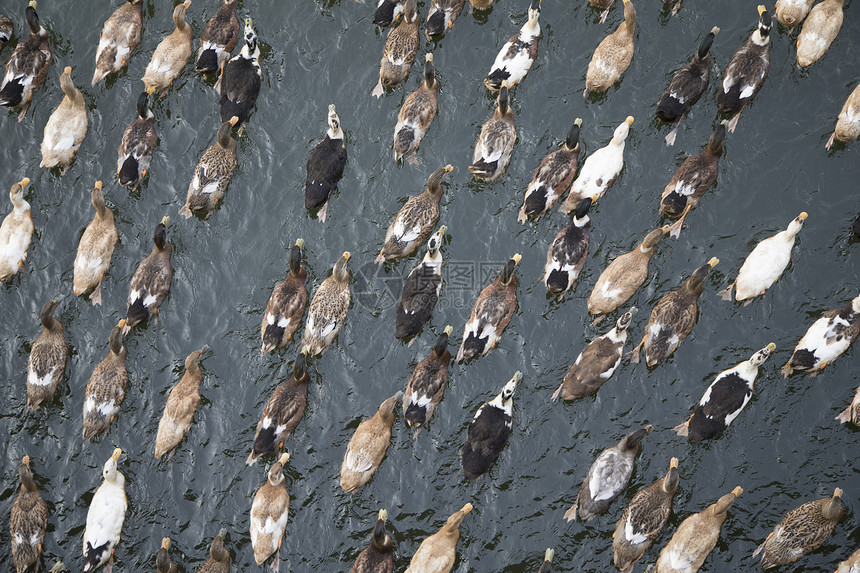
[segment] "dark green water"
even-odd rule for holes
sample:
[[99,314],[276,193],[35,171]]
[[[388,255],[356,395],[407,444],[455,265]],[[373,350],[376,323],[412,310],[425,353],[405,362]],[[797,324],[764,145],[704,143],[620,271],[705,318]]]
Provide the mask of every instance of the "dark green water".
[[[617,5],[604,25],[585,1],[545,0],[539,58],[512,98],[519,138],[507,173],[494,183],[474,183],[467,169],[478,132],[495,105],[481,83],[502,43],[525,22],[527,1],[500,0],[488,15],[462,15],[444,40],[423,43],[419,56],[432,49],[441,84],[438,116],[420,148],[421,166],[393,164],[391,142],[397,110],[422,76],[417,65],[405,84],[379,100],[371,97],[386,33],[370,24],[374,5],[351,2],[240,1],[240,15],[252,15],[262,44],[263,89],[239,148],[240,168],[220,209],[208,220],[178,218],[196,160],[213,140],[219,122],[216,94],[189,64],[167,97],[153,104],[160,139],[147,184],[133,195],[115,183],[116,151],[123,128],[132,120],[141,77],[156,44],[173,28],[170,2],[146,2],[142,43],[132,55],[126,75],[89,88],[99,30],[118,2],[44,2],[38,9],[52,40],[55,62],[24,123],[0,112],[0,212],[8,212],[6,189],[26,175],[36,230],[24,273],[0,288],[0,419],[2,470],[0,513],[5,524],[17,489],[17,465],[27,453],[51,512],[43,564],[61,559],[78,572],[87,508],[113,447],[122,447],[129,508],[116,556],[118,571],[153,570],[161,537],[172,537],[171,555],[183,571],[193,571],[206,559],[211,538],[224,526],[236,571],[255,569],[248,530],[250,503],[271,459],[250,469],[244,464],[265,399],[288,374],[298,346],[260,358],[259,324],[272,287],[285,276],[290,245],[304,237],[310,289],[315,290],[343,249],[352,251],[354,303],[336,345],[311,363],[310,406],[288,445],[291,509],[282,553],[282,571],[346,571],[366,543],[378,509],[387,506],[398,571],[405,568],[418,544],[468,500],[476,507],[464,520],[455,571],[535,572],[546,547],[555,547],[557,571],[611,571],[611,531],[630,495],[665,473],[670,456],[680,457],[681,485],[668,526],[642,562],[653,562],[681,520],[740,484],[746,491],[731,511],[722,538],[703,571],[757,570],[749,556],[787,510],[842,486],[847,513],[824,548],[785,571],[831,571],[858,546],[856,430],[834,422],[860,382],[855,347],[817,378],[782,378],[778,370],[815,317],[857,295],[860,246],[846,237],[857,209],[858,145],[823,149],[843,103],[858,80],[860,22],[849,4],[841,32],[823,59],[804,72],[794,63],[796,34],[774,30],[770,76],[725,146],[717,184],[693,211],[679,240],[664,238],[651,264],[651,278],[630,302],[641,308],[630,331],[637,341],[654,303],[713,255],[722,261],[705,283],[698,324],[673,358],[651,370],[624,363],[596,396],[565,405],[548,400],[583,344],[610,328],[611,320],[591,328],[585,300],[602,268],[659,224],[659,194],[686,155],[699,152],[717,121],[714,80],[756,24],[754,3],[687,1],[671,19],[658,0],[639,1],[635,57],[623,80],[603,97],[582,99],[585,71],[595,45],[623,18]],[[491,273],[514,252],[522,252],[518,311],[497,350],[469,365],[452,367],[450,387],[429,428],[414,439],[398,412],[389,454],[372,481],[353,496],[337,485],[345,446],[357,424],[400,388],[446,324],[453,324],[456,345],[475,298]],[[540,279],[549,242],[566,222],[557,211],[526,227],[515,222],[524,191],[541,157],[560,144],[575,116],[583,117],[582,140],[586,154],[604,145],[626,115],[635,115],[621,177],[592,211],[591,253],[582,275],[564,302],[549,301]],[[386,266],[378,277],[372,265],[391,219],[405,199],[421,190],[431,170],[452,163],[440,220],[450,228],[443,254],[452,273],[429,328],[411,349],[395,341],[391,294],[421,255]],[[174,219],[168,230],[176,276],[157,323],[134,329],[127,338],[130,389],[109,435],[99,443],[81,442],[85,382],[107,351],[108,331],[124,314],[130,276],[151,247],[151,230],[165,213]],[[760,372],[753,402],[718,441],[693,447],[672,432],[718,372],[741,361],[772,340],[778,349]],[[658,429],[646,438],[630,488],[601,518],[586,525],[562,521],[595,454],[645,422]],[[464,482],[458,453],[475,408],[495,395],[516,369],[525,375],[515,397],[513,433],[496,466],[476,483]],[[68,294],[58,311],[73,349],[66,379],[51,405],[33,413],[25,410],[26,361],[44,300]],[[72,266],[79,237],[93,215],[88,194],[95,179],[105,180],[105,197],[116,215],[120,238],[103,290],[103,307],[71,296]],[[782,229],[804,209],[809,215],[787,272],[769,292],[746,308],[717,298],[756,242]],[[62,177],[38,168],[43,126],[62,97],[58,75],[69,64],[90,105],[90,130],[70,171]],[[688,60],[702,35],[718,24],[711,88],[684,122],[673,149],[662,143],[668,128],[653,120],[655,103],[672,72]],[[349,164],[324,225],[308,217],[303,207],[304,162],[323,134],[328,103],[335,103],[348,138]],[[167,394],[181,375],[186,354],[206,343],[214,349],[204,360],[203,398],[190,433],[171,460],[154,460],[154,438]],[[196,0],[189,10],[196,46],[217,1]],[[23,2],[3,1],[0,6],[23,29]],[[0,546],[8,556],[9,534],[3,525]]]

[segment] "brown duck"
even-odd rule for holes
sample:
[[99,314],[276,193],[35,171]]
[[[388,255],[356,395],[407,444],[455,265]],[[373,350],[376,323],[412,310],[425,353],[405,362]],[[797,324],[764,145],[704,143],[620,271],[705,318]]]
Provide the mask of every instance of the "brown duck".
[[65,339],[63,324],[53,316],[59,301],[54,300],[44,303],[40,313],[40,319],[44,329],[32,345],[28,363],[27,390],[28,399],[27,406],[35,410],[52,399],[60,382],[63,378],[69,351],[68,343]]
[[86,386],[86,396],[83,412],[83,439],[87,440],[102,434],[107,434],[124,398],[128,380],[128,374],[125,363],[127,352],[122,341],[122,334],[125,320],[121,320],[119,324],[112,329],[109,338],[109,354],[97,365]]
[[392,539],[385,531],[385,522],[387,518],[387,509],[380,509],[378,518],[373,530],[370,545],[361,552],[352,567],[349,573],[392,573],[394,569],[393,552],[394,547]]
[[226,535],[226,529],[221,529],[218,535],[213,540],[210,547],[210,557],[197,571],[197,573],[229,573],[231,561],[229,553],[224,546],[223,540]]
[[48,520],[48,508],[46,503],[40,495],[39,490],[33,479],[29,456],[24,456],[19,469],[19,474],[21,483],[19,492],[12,506],[9,527],[11,539],[11,547],[16,573],[22,573],[35,563],[37,571]]
[[376,414],[359,425],[348,444],[341,468],[340,486],[348,493],[353,493],[359,488],[370,480],[382,463],[390,443],[392,426],[394,421],[394,409],[404,393],[400,391],[393,396],[382,402]]
[[201,349],[194,351],[185,358],[185,373],[178,383],[173,387],[167,399],[164,411],[158,427],[155,450],[155,457],[159,458],[169,451],[171,456],[190,428],[195,413],[200,401],[200,388],[202,381],[202,372],[200,368],[201,356],[209,350],[209,346],[205,345]]
[[289,261],[289,272],[287,278],[275,287],[269,299],[261,326],[262,354],[284,347],[293,337],[303,318],[308,299],[308,294],[306,286],[307,272],[302,265],[302,249],[304,242],[300,237],[291,249]]
[[419,30],[420,24],[416,0],[406,0],[404,7],[403,19],[398,26],[390,31],[386,43],[380,65],[379,81],[371,94],[378,98],[383,94],[383,86],[394,87],[405,80],[413,63],[420,44]]

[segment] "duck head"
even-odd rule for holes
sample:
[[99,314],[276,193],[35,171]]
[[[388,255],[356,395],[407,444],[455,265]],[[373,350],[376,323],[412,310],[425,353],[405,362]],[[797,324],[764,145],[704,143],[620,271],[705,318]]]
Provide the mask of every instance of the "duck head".
[[327,134],[330,139],[343,139],[344,136],[339,118],[336,112],[336,107],[334,104],[330,104],[328,108],[328,113],[327,120],[329,127]]
[[169,223],[170,219],[169,216],[165,216],[156,226],[153,235],[153,241],[155,245],[159,251],[164,249],[166,242],[166,227]]
[[576,118],[566,138],[565,142],[565,146],[570,150],[576,150],[579,146],[580,130],[582,123],[582,118]]
[[765,347],[753,354],[749,360],[752,366],[757,367],[764,363],[775,349],[776,345],[771,342]]
[[703,60],[707,57],[711,48],[716,35],[721,30],[715,26],[711,30],[703,39],[698,47],[697,56],[699,60]]
[[123,451],[119,448],[116,448],[109,459],[105,463],[103,469],[103,476],[106,481],[114,482],[120,475],[117,470],[117,462]]
[[461,509],[450,516],[446,522],[445,526],[443,527],[444,531],[450,535],[458,531],[460,525],[464,517],[473,509],[473,505],[470,503],[466,503]]
[[662,487],[663,491],[668,494],[673,494],[678,489],[679,483],[679,476],[678,469],[679,463],[678,459],[673,457],[670,461],[670,469],[664,477]]
[[433,351],[436,356],[441,356],[447,351],[447,347],[449,342],[449,338],[453,331],[453,327],[451,325],[447,325],[444,330],[442,334],[439,335],[434,346]]
[[289,260],[289,269],[290,273],[293,277],[297,277],[301,274],[302,268],[302,248],[305,241],[300,237],[291,248]]
[[371,546],[378,552],[385,553],[389,553],[393,551],[393,543],[392,539],[385,531],[385,523],[387,519],[387,509],[381,509],[378,514],[378,518],[372,534]]
[[632,317],[639,311],[635,306],[632,307],[620,317],[618,319],[616,325],[616,329],[618,333],[625,331],[630,325],[632,321]]
[[428,253],[431,257],[435,257],[439,251],[443,243],[443,239],[444,235],[447,231],[447,226],[443,225],[432,235],[428,241],[427,249]]
[[641,440],[647,435],[653,431],[653,427],[649,424],[644,427],[636,430],[628,434],[624,439],[624,444],[623,449],[628,450],[638,450]]
[[504,285],[508,285],[513,277],[514,271],[517,265],[520,261],[522,257],[518,252],[504,265],[501,271],[499,278],[500,282]]
[[345,251],[335,264],[333,268],[333,276],[336,282],[341,283],[345,283],[349,281],[350,275],[347,270],[347,264],[351,256],[350,251]]
[[284,480],[283,469],[290,456],[288,452],[283,452],[275,464],[273,464],[268,473],[268,483],[274,486],[279,486]]
[[743,493],[743,489],[739,486],[733,489],[730,493],[724,495],[712,506],[714,515],[723,515],[728,511],[739,496]]

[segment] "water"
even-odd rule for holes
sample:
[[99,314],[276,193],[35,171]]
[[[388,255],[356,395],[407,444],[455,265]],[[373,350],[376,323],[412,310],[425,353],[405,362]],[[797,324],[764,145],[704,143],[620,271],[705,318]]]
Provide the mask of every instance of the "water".
[[[674,18],[657,1],[639,1],[635,58],[621,82],[604,96],[583,100],[584,74],[594,47],[623,17],[615,5],[605,25],[584,1],[544,3],[539,58],[512,98],[519,138],[507,173],[495,183],[474,183],[467,170],[476,136],[495,105],[481,83],[502,43],[525,22],[527,3],[501,0],[487,16],[464,13],[442,41],[423,41],[418,60],[433,49],[440,79],[439,114],[420,148],[420,166],[395,165],[390,156],[393,127],[403,99],[422,79],[416,64],[406,83],[378,101],[371,97],[386,33],[371,26],[373,5],[351,2],[264,2],[240,1],[240,15],[252,15],[262,44],[263,89],[238,150],[240,166],[221,207],[209,220],[178,218],[194,165],[218,129],[217,96],[189,64],[167,97],[153,103],[159,139],[148,182],[136,194],[116,185],[114,173],[121,130],[132,120],[141,77],[155,45],[173,28],[170,3],[146,3],[143,37],[124,75],[89,88],[99,30],[118,2],[39,4],[56,59],[24,123],[3,112],[0,159],[3,213],[7,188],[26,175],[36,230],[24,273],[0,289],[1,431],[11,436],[0,445],[3,467],[0,513],[5,521],[17,490],[17,464],[26,452],[51,511],[43,565],[60,559],[79,571],[87,507],[113,447],[122,447],[129,508],[116,556],[118,570],[152,570],[162,536],[172,537],[171,555],[184,571],[197,570],[221,526],[237,572],[254,567],[248,530],[250,502],[272,459],[248,469],[244,464],[264,402],[289,372],[298,345],[260,358],[259,324],[271,289],[286,273],[289,247],[303,236],[310,287],[314,291],[343,250],[351,250],[354,303],[336,345],[312,363],[309,408],[289,444],[287,482],[292,501],[281,570],[345,571],[367,543],[378,508],[388,507],[398,570],[403,570],[420,542],[468,500],[476,507],[464,520],[455,571],[536,571],[546,547],[555,547],[558,571],[611,571],[611,530],[632,493],[664,474],[671,456],[680,457],[681,485],[668,526],[643,561],[652,563],[681,520],[740,484],[746,491],[732,509],[706,571],[756,570],[749,556],[788,509],[843,487],[847,514],[823,548],[786,571],[832,571],[860,542],[854,508],[860,485],[854,462],[856,430],[834,422],[860,382],[855,347],[815,379],[777,373],[798,340],[818,314],[857,296],[860,245],[846,237],[857,209],[858,144],[823,149],[841,107],[857,80],[860,23],[849,5],[842,30],[825,57],[805,72],[795,67],[795,33],[774,30],[770,76],[725,146],[717,183],[691,214],[679,240],[663,239],[651,264],[651,278],[630,302],[642,309],[630,330],[637,342],[654,303],[713,255],[722,260],[706,282],[697,326],[673,358],[651,370],[625,363],[594,397],[565,405],[548,400],[583,344],[609,329],[614,318],[591,328],[585,300],[602,268],[659,224],[659,194],[685,157],[702,149],[718,119],[712,86],[681,127],[675,147],[663,146],[668,128],[653,120],[655,102],[672,72],[689,59],[703,34],[716,24],[713,79],[753,29],[757,18],[751,3],[711,4],[687,0]],[[478,290],[512,253],[521,251],[519,309],[496,351],[466,366],[452,366],[450,386],[428,429],[414,441],[398,410],[391,447],[375,479],[353,496],[337,485],[345,446],[356,426],[404,384],[446,324],[453,324],[456,345]],[[591,254],[581,277],[563,302],[549,301],[540,278],[548,245],[566,221],[557,211],[526,227],[515,222],[524,191],[541,157],[560,145],[575,116],[583,117],[582,142],[586,154],[605,144],[626,115],[635,115],[621,177],[592,211]],[[457,168],[447,179],[441,221],[450,228],[443,253],[451,274],[430,326],[412,348],[395,341],[392,299],[421,254],[371,273],[387,227],[402,202],[422,189],[429,173],[448,162]],[[88,377],[106,352],[109,329],[123,316],[130,277],[151,246],[152,229],[165,213],[173,218],[168,230],[176,276],[158,323],[134,329],[126,340],[131,385],[108,438],[96,443],[81,441],[83,393]],[[671,431],[690,411],[716,373],[745,359],[772,340],[778,349],[760,371],[755,398],[724,436],[694,448]],[[658,429],[646,438],[630,488],[605,515],[586,525],[561,520],[597,452],[646,422]],[[513,435],[491,472],[474,483],[464,482],[458,452],[475,409],[498,392],[516,369],[526,375],[515,396]],[[120,240],[103,287],[103,307],[71,296],[72,265],[79,237],[93,215],[88,196],[95,179],[105,180],[105,199],[116,214]],[[67,377],[50,406],[27,413],[24,385],[29,347],[39,332],[38,310],[47,299],[66,294],[58,311],[72,348]],[[804,209],[809,215],[787,272],[770,291],[747,308],[717,298],[756,242],[782,229]],[[69,64],[90,105],[90,130],[70,171],[63,178],[38,168],[43,126],[60,100],[59,73]],[[328,103],[335,103],[348,139],[349,163],[325,225],[307,217],[302,202],[305,161],[324,131]],[[181,375],[185,356],[207,342],[214,349],[204,360],[203,398],[190,433],[170,461],[153,459],[155,433],[167,394]],[[197,42],[218,2],[197,0],[188,11]],[[2,2],[22,31],[21,3]],[[0,548],[10,546],[6,527],[0,529]]]

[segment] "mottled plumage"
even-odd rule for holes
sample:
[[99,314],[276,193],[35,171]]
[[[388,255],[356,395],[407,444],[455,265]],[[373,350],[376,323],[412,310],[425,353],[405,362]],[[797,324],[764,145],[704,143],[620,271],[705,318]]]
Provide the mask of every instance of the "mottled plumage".
[[314,356],[320,354],[330,346],[339,332],[346,317],[351,300],[351,296],[349,284],[350,276],[346,267],[350,254],[347,250],[334,265],[332,275],[326,278],[319,286],[311,302],[302,345],[307,345],[309,349],[309,355]]
[[425,26],[425,33],[429,40],[434,37],[442,36],[449,29],[453,26],[455,21],[462,11],[465,4],[465,0],[431,0],[429,11]]
[[91,500],[87,515],[86,526],[83,536],[83,553],[84,559],[83,572],[87,573],[95,570],[109,562],[106,572],[112,569],[113,553],[120,540],[121,532],[128,503],[125,492],[125,479],[123,474],[117,470],[117,461],[123,452],[117,447],[103,467],[103,482],[96,491]]
[[0,52],[4,48],[6,44],[11,38],[14,32],[14,22],[10,18],[3,14],[0,14]]
[[460,535],[459,528],[465,515],[469,513],[473,507],[471,503],[467,503],[461,509],[450,516],[438,532],[426,538],[420,545],[413,556],[408,567],[404,573],[449,573],[453,568],[456,558],[456,548]]
[[88,125],[87,112],[87,105],[82,93],[76,88],[71,78],[72,67],[66,67],[60,78],[60,83],[64,98],[48,119],[44,129],[41,150],[42,159],[39,166],[48,168],[63,167],[62,174],[66,173],[85,137]]
[[65,338],[63,324],[53,316],[59,300],[50,300],[43,305],[40,314],[40,321],[44,328],[32,345],[28,361],[28,371],[26,384],[27,392],[27,406],[35,410],[52,399],[59,384],[63,379],[69,352],[69,347]]
[[839,564],[837,571],[834,573],[860,573],[860,549],[858,549],[847,559]]
[[796,346],[791,357],[781,370],[786,378],[796,370],[808,371],[811,376],[815,375],[847,350],[860,333],[860,296],[858,296],[842,307],[828,311],[820,318],[813,323]]
[[40,495],[38,487],[34,481],[31,469],[29,456],[24,456],[19,467],[20,487],[19,492],[12,505],[9,526],[11,551],[16,573],[22,573],[35,563],[37,571],[48,520],[48,508],[46,503]]
[[13,185],[9,194],[13,208],[0,225],[0,283],[10,279],[22,269],[32,237],[34,228],[30,204],[23,198],[23,191],[31,180],[26,177]]
[[222,529],[219,533],[213,540],[210,547],[210,557],[197,571],[197,573],[229,573],[231,561],[229,553],[223,543],[223,539],[226,534],[226,530]]
[[185,20],[187,8],[191,5],[191,0],[185,0],[185,2],[176,6],[172,16],[175,26],[175,30],[161,41],[156,48],[146,69],[142,80],[145,85],[146,90],[150,95],[160,90],[165,94],[172,84],[182,71],[192,54],[192,28]]
[[582,95],[586,96],[589,90],[600,92],[608,90],[621,76],[628,68],[632,60],[634,52],[634,44],[636,11],[631,0],[623,0],[624,6],[624,20],[617,29],[602,40],[595,50],[588,66],[586,77],[586,87]]
[[597,150],[586,158],[578,176],[572,184],[568,197],[559,209],[566,214],[575,209],[580,202],[587,198],[598,199],[610,188],[618,177],[624,165],[623,154],[630,127],[634,121],[633,116],[629,116],[620,125],[615,128],[612,139],[606,146]]
[[350,439],[342,462],[340,476],[340,486],[348,493],[353,493],[371,479],[383,461],[391,439],[391,430],[394,420],[394,411],[398,402],[404,394],[399,390],[395,395],[382,402],[377,411],[372,417],[361,422]]
[[349,573],[393,573],[394,569],[393,551],[394,547],[392,539],[385,531],[385,522],[387,518],[387,509],[381,509],[378,514],[378,518],[373,530],[370,545],[361,552],[352,567]]
[[24,118],[32,97],[36,90],[43,84],[52,61],[52,51],[47,31],[41,26],[39,18],[35,10],[36,2],[31,0],[25,11],[25,18],[30,32],[29,36],[17,45],[6,65],[6,72],[0,85],[0,105],[10,107],[22,107],[18,117],[19,122]]
[[124,329],[124,333],[134,326],[144,322],[152,315],[158,313],[160,306],[169,293],[173,276],[173,270],[171,262],[172,250],[172,245],[166,242],[166,226],[169,222],[169,217],[164,217],[156,227],[153,236],[154,245],[150,254],[145,257],[136,270],[131,280],[127,302],[127,322]]
[[433,64],[433,53],[428,53],[425,58],[424,73],[424,82],[406,98],[399,112],[397,121],[394,131],[394,160],[398,161],[416,150],[433,121],[437,112],[437,101],[438,83],[435,79],[435,68]]
[[842,423],[850,422],[855,425],[860,426],[860,387],[859,385],[849,406],[838,415],[835,419]]
[[143,91],[139,96],[136,104],[138,116],[124,131],[118,152],[117,168],[118,180],[121,185],[136,187],[140,181],[148,172],[157,139],[157,135],[154,126],[154,115],[149,107],[149,94]]
[[185,373],[177,384],[171,389],[166,402],[163,414],[159,422],[156,439],[155,450],[155,457],[159,458],[166,453],[171,452],[178,446],[190,428],[195,413],[200,401],[200,388],[202,381],[202,372],[200,368],[200,361],[203,354],[210,349],[207,345],[189,354],[185,360]]
[[262,71],[259,63],[260,51],[251,18],[245,18],[245,44],[239,54],[231,59],[224,65],[221,77],[218,81],[220,100],[220,113],[222,121],[228,121],[233,117],[238,117],[238,125],[243,125],[254,107],[262,85]]
[[497,100],[497,106],[492,115],[483,125],[473,153],[473,160],[468,169],[476,179],[490,181],[495,180],[503,173],[510,160],[517,135],[512,108],[509,105],[509,94],[506,80],[502,85]]
[[318,209],[317,216],[321,222],[325,222],[328,202],[332,193],[337,191],[338,184],[343,174],[347,159],[347,152],[344,140],[344,136],[334,104],[330,104],[328,110],[328,122],[329,128],[324,138],[316,145],[307,162],[306,169],[305,196],[305,208],[309,210]]
[[420,333],[424,325],[431,317],[442,288],[442,257],[440,251],[444,234],[448,229],[444,225],[429,238],[427,251],[421,263],[412,270],[405,280],[395,315],[395,338],[402,340],[410,338],[410,345]]
[[405,80],[413,63],[419,47],[420,41],[419,33],[420,21],[417,11],[417,0],[406,0],[404,5],[403,20],[389,32],[380,64],[379,81],[372,93],[375,97],[380,97],[384,90],[383,86],[392,87],[397,85]]
[[[826,144],[826,147],[829,151],[835,140],[846,143],[856,140],[860,134],[860,83],[857,84],[847,99],[839,114],[835,128],[833,133]],[[854,234],[860,235],[860,231]]]
[[[770,55],[769,34],[772,22],[771,16],[764,6],[758,6],[759,22],[758,27],[746,42],[734,54],[725,69],[719,88],[716,99],[719,110],[726,114],[737,114],[750,102],[761,87],[769,71]],[[728,128],[730,132],[734,131],[739,116],[736,115],[729,124]]]
[[308,295],[306,286],[307,272],[302,265],[302,249],[304,242],[300,237],[291,249],[289,261],[289,272],[285,280],[276,285],[268,301],[261,325],[262,354],[282,348],[291,340],[302,320],[307,305]]
[[252,504],[250,518],[250,535],[256,562],[259,566],[274,554],[274,561],[273,570],[277,571],[280,559],[279,552],[288,518],[289,504],[289,493],[286,487],[283,471],[283,467],[290,457],[288,453],[284,452],[276,463],[269,470],[267,480],[256,492]]
[[497,396],[492,400],[483,404],[478,410],[468,428],[467,438],[461,452],[461,461],[466,479],[474,479],[486,473],[496,460],[506,444],[512,428],[512,399],[517,385],[522,379],[522,373],[518,371],[505,385]]
[[203,32],[197,58],[196,70],[204,74],[216,72],[223,63],[227,61],[236,45],[240,35],[240,25],[236,14],[237,0],[224,0],[219,9],[209,20]]
[[236,141],[232,136],[232,128],[238,123],[238,118],[235,115],[222,123],[218,130],[216,143],[208,147],[194,169],[194,173],[188,188],[186,204],[179,210],[179,214],[186,218],[191,217],[192,212],[204,214],[207,219],[220,203],[224,196],[238,165],[236,149]]
[[840,31],[843,20],[843,10],[844,0],[824,0],[813,7],[804,23],[800,34],[797,40],[797,62],[800,67],[808,67],[820,59],[826,52]]
[[490,91],[498,91],[501,87],[502,83],[506,81],[509,89],[522,81],[528,72],[537,56],[538,50],[538,43],[541,33],[539,21],[540,9],[540,0],[531,0],[527,21],[517,34],[513,35],[503,46],[496,57],[489,73],[483,83]]
[[74,262],[73,291],[76,296],[80,296],[87,292],[93,290],[90,299],[93,305],[101,304],[101,282],[109,267],[118,238],[118,233],[115,223],[113,212],[105,205],[101,181],[96,181],[91,193],[91,201],[95,211],[93,219],[84,231],[78,246],[77,254]]
[[543,279],[546,287],[550,293],[557,295],[560,300],[575,281],[584,266],[588,254],[590,221],[588,213],[592,203],[592,198],[587,198],[579,203],[569,224],[558,232],[547,253]]
[[83,411],[83,440],[91,439],[101,434],[107,434],[124,398],[128,380],[128,374],[125,363],[127,351],[122,342],[122,328],[124,321],[120,321],[119,325],[115,326],[110,333],[108,354],[95,368],[86,386],[85,399]]
[[126,64],[131,53],[139,44],[141,37],[143,0],[127,0],[106,20],[101,32],[96,54],[96,64],[91,86],[93,86],[109,74],[120,71]]
[[571,128],[563,146],[547,155],[542,161],[536,171],[526,191],[523,204],[518,215],[518,222],[525,223],[529,217],[539,220],[542,215],[551,208],[572,183],[577,170],[580,149],[579,138],[582,119],[578,117]]
[[402,403],[405,422],[415,430],[416,434],[428,423],[444,395],[449,380],[449,364],[451,357],[448,349],[449,337],[453,329],[449,324],[438,338],[430,354],[417,365],[407,384]]

